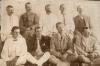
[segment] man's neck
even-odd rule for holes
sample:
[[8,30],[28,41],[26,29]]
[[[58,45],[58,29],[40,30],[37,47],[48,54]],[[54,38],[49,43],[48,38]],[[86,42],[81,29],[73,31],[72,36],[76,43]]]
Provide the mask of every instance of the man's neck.
[[80,14],[78,15],[82,17],[83,15],[84,14]]
[[17,38],[13,37],[13,40],[15,41],[19,40]]
[[42,35],[38,36],[40,35],[36,35],[36,39],[41,39]]
[[27,14],[31,13],[33,11],[26,11]]
[[64,11],[61,11],[61,14],[64,15],[65,14]]
[[59,32],[60,35],[62,36],[64,33],[64,31]]
[[50,15],[52,13],[48,11],[48,12],[45,13],[48,15]]
[[8,14],[8,16],[12,16],[12,14]]

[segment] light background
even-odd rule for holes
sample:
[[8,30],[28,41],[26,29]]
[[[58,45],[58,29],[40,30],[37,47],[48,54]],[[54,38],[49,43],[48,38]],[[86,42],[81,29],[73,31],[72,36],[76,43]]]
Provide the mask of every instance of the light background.
[[25,12],[25,6],[24,6],[26,2],[31,2],[32,3],[33,11],[34,12],[38,14],[40,17],[40,15],[45,16],[45,13],[44,6],[49,3],[51,4],[53,13],[57,15],[58,17],[60,12],[59,11],[59,5],[63,3],[66,5],[66,11],[67,17],[68,15],[71,19],[69,21],[73,20],[73,18],[76,14],[77,16],[76,8],[79,4],[80,5],[84,8],[83,9],[84,14],[87,14],[85,15],[90,16],[92,25],[93,27],[93,32],[96,36],[99,41],[100,41],[100,28],[99,30],[100,26],[100,2],[98,1],[86,1],[80,0],[82,1],[76,0],[2,0],[0,12],[1,14],[1,23],[0,21],[1,25],[1,29],[2,27],[2,21],[3,23],[2,18],[5,18],[6,20],[5,16],[6,12],[5,7],[6,9],[6,6],[10,4],[14,6],[15,12],[15,14],[19,17],[21,17],[19,16]]

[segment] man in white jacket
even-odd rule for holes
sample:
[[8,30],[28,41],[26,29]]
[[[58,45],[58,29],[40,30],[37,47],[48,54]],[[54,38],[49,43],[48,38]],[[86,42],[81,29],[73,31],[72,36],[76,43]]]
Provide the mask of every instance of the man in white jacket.
[[7,38],[5,41],[4,45],[1,55],[2,60],[1,58],[0,62],[3,64],[1,65],[0,66],[6,66],[4,65],[11,66],[23,66],[26,62],[27,61],[28,61],[33,64],[36,64],[37,60],[32,56],[30,56],[32,55],[28,53],[27,50],[26,40],[20,35],[20,32],[19,27],[15,26],[14,26],[11,31],[11,35],[8,37]]

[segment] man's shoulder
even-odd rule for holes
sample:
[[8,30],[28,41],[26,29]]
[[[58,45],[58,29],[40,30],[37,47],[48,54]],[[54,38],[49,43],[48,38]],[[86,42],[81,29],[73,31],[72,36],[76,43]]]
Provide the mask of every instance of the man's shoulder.
[[91,41],[92,41],[96,42],[97,40],[94,36],[90,35],[90,37]]
[[20,40],[26,41],[26,39],[21,35],[19,35],[18,38]]
[[10,34],[6,37],[5,42],[8,41],[12,41],[13,38],[11,34]]
[[25,16],[26,14],[27,13],[23,13],[22,15],[21,13],[21,16]]
[[56,38],[58,35],[58,33],[54,33],[52,37],[52,38]]
[[[36,16],[37,14],[33,12],[32,12],[28,15],[33,15]],[[27,16],[27,14],[28,13],[24,13],[20,16],[24,16],[22,17]]]
[[79,18],[79,15],[75,15],[77,16],[74,16],[74,20],[75,19]]
[[47,36],[43,35],[42,34],[42,39],[49,40],[51,39],[51,37],[46,35]]

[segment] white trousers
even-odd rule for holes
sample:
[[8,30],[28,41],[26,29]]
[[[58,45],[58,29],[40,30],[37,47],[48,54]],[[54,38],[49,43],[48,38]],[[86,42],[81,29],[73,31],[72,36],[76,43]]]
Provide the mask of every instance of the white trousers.
[[[31,54],[27,52],[26,54],[25,52],[25,55],[19,57],[16,63],[16,66],[20,66],[25,64],[26,62],[27,61],[33,64],[37,64],[38,66],[42,66],[42,64],[46,62],[50,57],[50,53],[49,52],[45,52],[41,58],[39,59],[37,59],[31,55]],[[0,59],[0,66],[7,66],[6,63],[7,62],[2,59]]]

